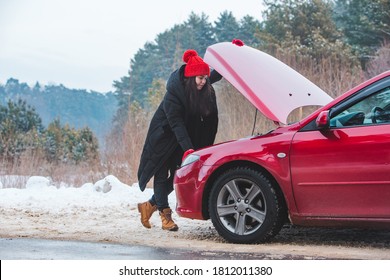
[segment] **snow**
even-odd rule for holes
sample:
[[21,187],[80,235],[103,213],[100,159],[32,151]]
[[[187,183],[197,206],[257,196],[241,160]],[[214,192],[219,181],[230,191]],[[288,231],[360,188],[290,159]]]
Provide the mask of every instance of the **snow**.
[[[137,183],[130,185],[124,184],[114,176],[110,175],[96,182],[88,182],[80,186],[69,186],[63,183],[55,183],[49,178],[38,176],[23,178],[9,175],[0,177],[0,229],[0,237],[16,238],[20,237],[101,242],[107,242],[129,244],[138,244],[163,247],[173,245],[170,240],[175,239],[175,247],[188,247],[200,240],[207,240],[211,241],[216,238],[221,240],[209,221],[192,220],[181,218],[174,212],[173,218],[179,227],[179,232],[170,232],[161,229],[161,220],[157,210],[151,218],[152,229],[146,229],[141,224],[137,204],[148,200],[154,192],[151,188],[146,188],[142,193]],[[175,194],[173,191],[168,198],[171,208],[175,210],[176,202]],[[208,245],[200,244],[204,248]]]
[[[71,207],[95,208],[99,207],[116,206],[124,206],[130,204],[135,204],[149,199],[152,194],[152,189],[147,188],[144,192],[141,192],[137,182],[130,186],[123,183],[114,176],[110,175],[94,183],[86,183],[79,187],[68,186],[62,182],[59,187],[55,186],[51,179],[47,177],[35,176],[28,178],[26,185],[18,188],[9,188],[1,183],[1,176],[0,179],[0,208],[18,208],[53,212],[61,212],[66,211]],[[175,196],[171,194],[169,199],[172,208],[176,202]],[[3,181],[12,182],[12,176]],[[19,178],[15,175],[14,181]]]

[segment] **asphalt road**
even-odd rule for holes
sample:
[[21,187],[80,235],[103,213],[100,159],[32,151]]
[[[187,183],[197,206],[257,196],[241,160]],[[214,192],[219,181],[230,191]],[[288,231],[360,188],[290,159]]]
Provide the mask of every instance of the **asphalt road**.
[[[163,248],[144,246],[137,246],[107,243],[100,243],[73,241],[66,241],[39,239],[20,238],[0,238],[0,259],[3,260],[125,260],[158,260],[160,259],[169,260],[260,260],[264,259],[271,260],[275,258],[270,254],[248,253],[234,253],[215,251],[205,251]],[[285,255],[285,259],[289,260],[296,259],[301,259],[304,257],[297,255]],[[278,259],[281,259],[279,254]]]

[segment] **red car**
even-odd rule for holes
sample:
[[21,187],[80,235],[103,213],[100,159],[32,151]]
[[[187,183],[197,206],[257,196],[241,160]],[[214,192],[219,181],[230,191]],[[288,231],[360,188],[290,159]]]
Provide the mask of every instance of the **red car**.
[[[245,96],[259,111],[279,125],[276,129],[264,134],[219,144],[199,150],[187,156],[176,173],[174,183],[177,200],[176,211],[179,216],[194,219],[211,219],[218,233],[229,242],[240,243],[254,243],[265,242],[277,234],[286,222],[303,226],[308,226],[390,228],[390,70],[352,89],[334,100],[311,82],[278,60],[260,51],[241,44],[219,43],[207,48],[204,59]],[[294,109],[305,105],[321,105],[318,110],[296,123],[286,124],[289,113]]]

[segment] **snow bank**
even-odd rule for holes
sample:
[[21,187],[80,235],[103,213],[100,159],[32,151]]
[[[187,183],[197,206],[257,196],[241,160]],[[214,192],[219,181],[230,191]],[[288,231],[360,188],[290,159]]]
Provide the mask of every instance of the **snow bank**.
[[[50,178],[35,176],[29,178],[24,188],[8,188],[1,184],[0,193],[0,207],[25,209],[34,210],[44,210],[52,212],[61,211],[77,207],[86,208],[92,208],[120,206],[125,206],[147,200],[152,194],[152,189],[147,189],[142,193],[136,183],[131,186],[123,183],[113,175],[110,175],[94,183],[86,183],[78,188],[70,186],[62,186],[58,187],[54,186]],[[175,204],[175,198],[172,194],[170,197],[170,203]]]

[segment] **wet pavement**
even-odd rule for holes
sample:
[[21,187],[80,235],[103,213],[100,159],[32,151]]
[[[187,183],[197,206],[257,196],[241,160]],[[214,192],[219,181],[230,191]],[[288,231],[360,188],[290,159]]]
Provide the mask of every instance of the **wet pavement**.
[[269,254],[249,253],[233,253],[217,251],[205,251],[170,248],[164,248],[118,244],[71,241],[48,240],[42,239],[20,238],[0,238],[0,259],[3,260],[124,260],[188,260],[261,260],[266,259],[270,260],[275,259],[306,259],[302,256],[294,255],[280,255],[274,256]]

